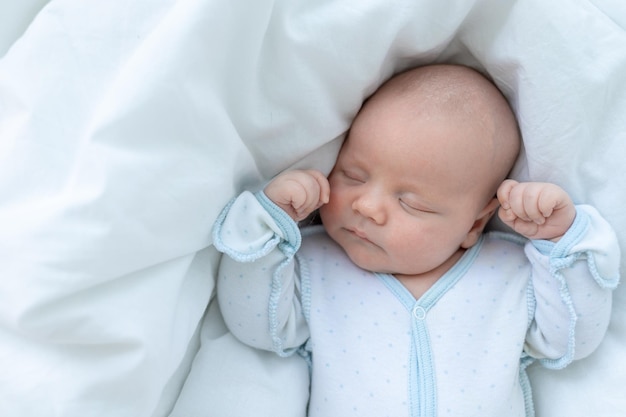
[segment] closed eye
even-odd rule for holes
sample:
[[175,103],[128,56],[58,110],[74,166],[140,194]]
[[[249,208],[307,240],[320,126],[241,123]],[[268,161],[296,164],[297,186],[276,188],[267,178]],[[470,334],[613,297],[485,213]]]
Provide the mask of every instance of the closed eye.
[[401,198],[400,197],[399,201],[401,205],[405,210],[406,211],[411,214],[426,213],[435,213],[435,211],[429,208],[415,202],[405,200]]
[[341,171],[344,177],[349,180],[354,182],[363,183],[365,182],[365,176],[361,174],[355,172],[344,170]]

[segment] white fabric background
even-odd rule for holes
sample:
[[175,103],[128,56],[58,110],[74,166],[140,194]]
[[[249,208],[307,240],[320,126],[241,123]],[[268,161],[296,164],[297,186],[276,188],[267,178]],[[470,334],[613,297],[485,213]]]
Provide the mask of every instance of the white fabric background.
[[[515,170],[516,178],[555,181],[570,191],[576,201],[594,204],[616,228],[623,248],[626,244],[626,53],[626,5],[620,0],[520,1],[352,0],[261,0],[252,2],[216,0],[50,0],[0,2],[0,367],[0,416],[166,416],[237,415],[238,410],[254,409],[256,415],[298,415],[305,386],[292,383],[304,372],[299,366],[242,351],[223,329],[215,304],[201,321],[213,290],[213,273],[217,258],[210,241],[210,226],[224,203],[243,188],[256,186],[292,164],[329,170],[341,138],[362,100],[395,71],[430,62],[462,62],[486,70],[510,99],[520,121],[526,152]],[[626,289],[617,288],[612,323],[606,339],[596,354],[560,372],[532,369],[538,416],[620,416],[626,408],[621,390],[626,380]],[[242,389],[249,374],[243,365],[255,364],[257,385]],[[285,404],[264,403],[274,389],[287,397]],[[222,408],[240,382],[242,391],[230,409]]]

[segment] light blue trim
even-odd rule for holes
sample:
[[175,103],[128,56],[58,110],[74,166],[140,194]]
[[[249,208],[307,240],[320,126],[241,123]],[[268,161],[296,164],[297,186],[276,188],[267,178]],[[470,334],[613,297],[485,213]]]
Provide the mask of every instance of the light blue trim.
[[[302,297],[301,302],[304,316],[308,323],[310,323],[311,299],[311,288],[310,271],[308,263],[305,258],[296,253],[296,257],[301,273],[301,291]],[[298,349],[298,354],[304,359],[307,364],[310,372],[312,369],[312,342],[310,338]],[[315,225],[302,228],[301,231],[302,238],[317,234],[325,230],[322,225]]]
[[433,361],[431,344],[428,329],[424,320],[413,319],[412,323],[413,325],[413,351],[416,352],[415,358],[417,362],[415,366],[412,366],[411,371],[416,376],[411,380],[416,381],[416,385],[411,389],[411,402],[414,410],[419,410],[419,416],[424,417],[435,416],[437,413],[437,403],[436,376]]
[[572,224],[568,230],[554,246],[552,251],[550,252],[550,256],[554,258],[564,258],[569,254],[574,246],[580,242],[590,226],[590,219],[587,213],[577,208],[576,211],[576,215]]
[[294,253],[301,247],[301,234],[297,224],[289,215],[266,196],[262,190],[254,194],[261,205],[271,216],[284,234],[284,240],[287,244],[287,248],[281,248],[281,250],[285,249],[290,253]]
[[523,356],[520,360],[519,379],[520,386],[522,390],[525,407],[525,417],[534,417],[535,415],[534,403],[532,393],[532,389],[528,375],[526,369],[536,360],[527,354],[528,353],[523,352]]
[[279,242],[278,247],[285,256],[285,258],[279,265],[274,272],[271,283],[271,289],[268,308],[270,333],[273,343],[273,350],[280,356],[284,357],[289,356],[298,351],[299,348],[295,348],[285,349],[282,338],[278,335],[279,322],[277,313],[279,302],[282,292],[282,272],[290,263],[294,262],[294,258],[301,245],[302,240],[300,231],[296,222],[282,209],[273,202],[261,191],[254,194],[260,204],[271,216],[284,234],[284,238]]
[[603,277],[598,270],[596,263],[595,258],[591,252],[587,252],[586,255],[588,268],[593,277],[595,281],[601,288],[606,289],[612,290],[616,289],[620,281],[619,270],[616,276],[611,278]]
[[[303,256],[296,254],[297,265],[299,268],[301,302],[303,314],[306,320],[310,323],[310,318],[312,290],[309,264]],[[326,229],[321,225],[316,225],[301,229],[301,234],[303,238],[322,232]]]
[[225,254],[237,262],[246,263],[255,261],[267,255],[279,244],[281,240],[280,236],[275,235],[263,245],[263,247],[253,252],[244,252],[236,250],[225,244],[222,238],[224,224],[229,212],[238,198],[232,198],[229,202],[222,210],[215,221],[212,231],[212,238],[214,247],[220,252]]
[[484,236],[481,236],[475,245],[466,251],[458,262],[440,278],[436,281],[430,289],[417,301],[413,296],[396,278],[389,274],[375,273],[398,299],[408,311],[412,311],[416,303],[427,311],[437,303],[437,302],[467,271],[472,265],[476,257],[477,257],[484,242]]
[[554,242],[546,240],[531,240],[532,245],[543,255],[548,256],[551,254],[554,249],[556,245]]
[[561,272],[562,269],[568,268],[579,259],[582,253],[570,253],[573,247],[580,242],[588,230],[590,223],[590,219],[587,213],[578,209],[573,223],[563,237],[555,244],[550,253],[550,273],[559,283],[559,290],[561,299],[566,307],[570,318],[569,325],[567,349],[565,353],[562,357],[555,359],[542,358],[538,360],[542,365],[550,369],[561,369],[565,367],[573,361],[575,355],[576,333],[576,325],[578,318],[570,292],[565,278]]
[[269,332],[272,340],[273,346],[272,350],[280,356],[283,357],[289,356],[296,352],[299,348],[293,348],[285,349],[283,341],[278,332],[279,326],[278,314],[277,313],[279,302],[282,292],[282,272],[293,260],[293,254],[289,255],[279,265],[274,272],[271,283],[271,288],[268,306],[269,324]]
[[296,265],[299,269],[299,273],[297,274],[300,278],[300,292],[301,300],[302,312],[306,320],[310,323],[311,300],[312,296],[310,273],[309,267],[304,257],[303,257],[296,253]]
[[534,287],[532,279],[529,278],[526,292],[527,300],[527,315],[528,313],[527,322],[527,330],[530,328],[534,320],[536,308],[537,308],[537,304]]
[[[476,244],[464,253],[460,260],[448,271],[418,300],[392,275],[379,273],[375,273],[390,291],[401,303],[411,315],[412,329],[411,354],[409,360],[409,391],[410,415],[418,417],[434,416],[437,412],[437,404],[436,377],[433,360],[433,354],[426,319],[428,312],[438,301],[445,294],[461,279],[474,262],[484,242],[484,236],[481,236]],[[412,312],[418,307],[426,313],[423,319],[416,318]]]

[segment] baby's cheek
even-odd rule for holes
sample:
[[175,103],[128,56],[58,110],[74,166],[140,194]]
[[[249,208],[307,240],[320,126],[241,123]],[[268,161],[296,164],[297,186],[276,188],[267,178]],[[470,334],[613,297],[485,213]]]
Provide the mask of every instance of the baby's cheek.
[[387,252],[393,260],[393,262],[398,264],[398,266],[403,265],[410,265],[415,264],[416,258],[420,256],[418,248],[411,242],[404,239],[398,236],[396,236],[392,243],[387,244]]

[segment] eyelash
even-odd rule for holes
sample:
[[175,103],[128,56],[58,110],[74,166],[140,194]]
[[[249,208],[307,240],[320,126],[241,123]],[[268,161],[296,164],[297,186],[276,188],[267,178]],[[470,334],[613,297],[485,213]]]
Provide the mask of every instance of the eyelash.
[[405,209],[412,211],[423,211],[411,205],[399,198],[398,200],[403,207],[405,207]]
[[411,212],[429,213],[433,213],[433,212],[427,209],[414,207],[401,199],[403,198],[398,199],[402,206],[406,208],[404,209]]
[[359,176],[355,174],[351,173],[348,172],[344,170],[342,173],[344,176],[350,180],[355,181],[361,183],[365,181]]

